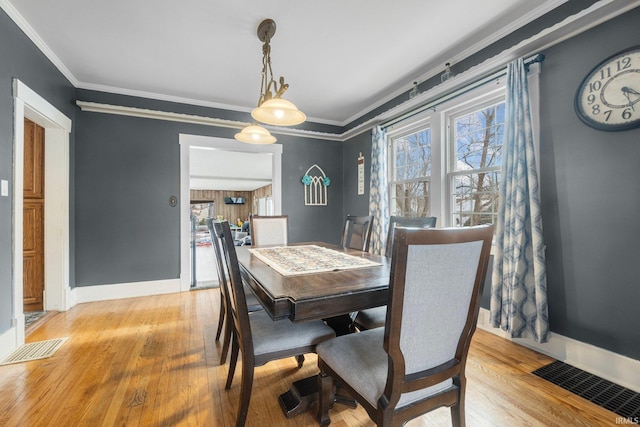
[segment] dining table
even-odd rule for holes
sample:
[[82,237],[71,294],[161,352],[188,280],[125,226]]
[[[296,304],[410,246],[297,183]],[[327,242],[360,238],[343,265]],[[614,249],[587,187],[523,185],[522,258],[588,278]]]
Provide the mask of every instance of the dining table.
[[[300,322],[322,319],[329,323],[332,319],[351,319],[350,314],[365,309],[385,305],[387,301],[390,272],[390,262],[389,258],[321,242],[305,242],[286,245],[287,247],[322,248],[334,251],[336,255],[344,254],[364,264],[355,267],[342,265],[317,271],[312,268],[308,271],[283,272],[281,266],[260,255],[259,250],[267,248],[246,246],[237,247],[236,252],[243,280],[250,288],[261,303],[266,313],[275,321],[285,321]],[[294,382],[290,390],[278,397],[286,417],[290,418],[304,412],[317,397],[317,382],[315,376]],[[314,262],[310,258],[301,263],[310,265]]]

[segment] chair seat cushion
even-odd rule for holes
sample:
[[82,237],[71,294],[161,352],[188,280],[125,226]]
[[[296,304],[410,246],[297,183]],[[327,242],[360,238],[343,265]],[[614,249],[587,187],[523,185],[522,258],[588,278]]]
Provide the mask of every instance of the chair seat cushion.
[[[316,350],[318,357],[328,365],[348,384],[364,398],[375,407],[384,390],[388,372],[388,354],[383,350],[384,328],[377,328],[357,333],[341,336],[323,342],[317,345]],[[413,402],[438,393],[452,387],[451,379],[427,388],[403,394],[398,402],[397,409]],[[430,357],[426,353],[425,358]]]
[[387,306],[382,306],[359,311],[354,321],[355,325],[366,329],[372,329],[385,326]]
[[335,337],[335,331],[319,320],[300,323],[294,323],[288,320],[273,321],[266,312],[263,310],[250,313],[249,316],[253,340],[254,352],[257,360],[262,355],[293,349],[313,346],[325,340]]

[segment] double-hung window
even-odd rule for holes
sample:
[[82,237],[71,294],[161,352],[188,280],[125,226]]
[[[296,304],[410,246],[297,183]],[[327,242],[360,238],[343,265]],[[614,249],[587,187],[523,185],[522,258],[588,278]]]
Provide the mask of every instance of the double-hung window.
[[505,93],[503,84],[494,82],[451,100],[388,128],[389,182],[390,214],[408,217],[437,216],[439,226],[467,226],[496,223],[505,112]]
[[419,124],[401,135],[393,139],[393,159],[391,164],[390,195],[390,204],[393,215],[408,217],[425,217],[430,215],[430,179],[432,166],[431,137],[431,130],[428,124]]
[[504,100],[496,99],[476,104],[469,108],[447,117],[447,143],[450,154],[450,159],[446,173],[449,191],[448,210],[450,226],[471,226],[485,224],[495,224],[497,215],[502,148],[505,106]]

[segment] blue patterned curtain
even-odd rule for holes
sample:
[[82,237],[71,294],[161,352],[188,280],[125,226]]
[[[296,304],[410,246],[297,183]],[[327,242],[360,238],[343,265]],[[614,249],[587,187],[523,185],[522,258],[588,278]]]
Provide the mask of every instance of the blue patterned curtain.
[[370,189],[369,214],[374,216],[373,227],[370,248],[370,252],[374,254],[380,254],[384,251],[389,218],[388,195],[387,154],[386,132],[379,126],[373,129],[372,143]]
[[494,327],[500,327],[512,337],[519,338],[530,336],[540,343],[547,341],[549,333],[543,234],[538,182],[536,167],[526,68],[521,58],[509,64],[507,71],[507,86],[505,132],[503,146],[500,191],[491,293],[491,322]]

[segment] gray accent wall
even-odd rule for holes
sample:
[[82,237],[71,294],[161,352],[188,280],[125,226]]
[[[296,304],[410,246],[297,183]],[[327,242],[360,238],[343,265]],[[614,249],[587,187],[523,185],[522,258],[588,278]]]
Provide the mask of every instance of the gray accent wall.
[[[540,176],[543,222],[546,250],[549,315],[552,332],[640,360],[640,330],[637,325],[640,300],[640,281],[637,267],[640,262],[640,223],[637,216],[640,211],[640,128],[619,132],[602,132],[584,125],[575,114],[573,107],[575,93],[583,77],[600,61],[625,48],[640,44],[640,7],[546,50],[540,80],[541,135],[540,140]],[[345,209],[364,209],[352,187],[346,184],[353,178],[348,159],[361,150],[368,159],[371,154],[371,137],[368,133],[345,142]],[[482,307],[489,309],[491,268],[482,299]]]
[[[142,118],[78,111],[75,184],[76,250],[76,286],[86,286],[179,278],[180,271],[180,220],[179,207],[169,207],[169,197],[180,196],[180,157],[179,134],[188,134],[231,138],[238,130]],[[278,135],[278,144],[283,145],[282,166],[282,212],[289,215],[290,241],[320,241],[339,242],[342,220],[342,143]],[[149,100],[83,90],[78,92],[78,98],[87,101],[175,112],[214,116],[219,113],[180,104]],[[305,206],[301,178],[312,164],[318,164],[330,178],[327,207]],[[234,117],[240,120],[249,120],[245,117]]]
[[[541,76],[541,191],[548,276],[550,325],[553,332],[640,360],[640,330],[636,327],[640,289],[636,267],[640,258],[640,223],[636,220],[640,209],[640,167],[640,129],[618,132],[600,132],[581,123],[573,111],[573,96],[582,77],[599,61],[624,48],[640,44],[640,7],[547,50]],[[180,262],[179,234],[180,218],[178,209],[169,207],[169,196],[179,196],[180,172],[178,137],[180,133],[231,138],[236,130],[78,111],[75,99],[248,121],[242,114],[191,106],[75,89],[1,9],[0,12],[0,179],[6,179],[13,189],[13,112],[12,79],[17,77],[73,120],[70,151],[71,176],[70,191],[71,286],[83,286],[178,278]],[[282,168],[283,212],[289,214],[291,241],[319,240],[338,244],[345,214],[368,214],[368,193],[357,195],[357,153],[364,153],[367,183],[371,164],[371,137],[369,131],[344,143],[279,135],[283,147]],[[0,197],[0,334],[10,329],[12,316],[12,197]],[[312,164],[318,164],[331,179],[327,207],[304,206],[301,177]],[[468,67],[518,42],[510,37],[468,62]],[[556,21],[593,2],[569,2],[553,15]],[[521,33],[522,39],[546,26],[538,21]],[[314,130],[344,131],[310,123]],[[385,109],[407,98],[400,97],[380,109]],[[486,292],[482,306],[489,306]]]
[[85,286],[175,278],[179,277],[179,260],[180,222],[179,207],[169,206],[169,196],[180,195],[178,128],[174,123],[156,120],[94,113],[78,112],[77,117],[77,133],[75,191],[76,245],[76,286]]
[[[9,197],[0,197],[0,335],[11,327],[13,295],[12,284],[13,257],[12,252],[12,222],[14,173],[13,168],[14,112],[13,79],[17,78],[36,92],[68,117],[73,119],[75,110],[73,103],[75,90],[69,82],[33,44],[6,14],[4,10],[0,9],[0,179],[9,181]],[[73,129],[70,138],[70,146],[74,147]]]
[[548,278],[549,314],[553,332],[601,347],[640,360],[640,331],[638,327],[640,296],[638,265],[640,261],[640,223],[637,216],[640,211],[640,128],[619,132],[603,132],[584,125],[575,114],[573,104],[575,93],[583,77],[599,62],[618,51],[640,44],[640,7],[547,50],[541,77],[541,192]]
[[[371,166],[371,148],[372,132],[370,131],[359,135],[344,144],[343,172],[344,180],[344,215],[369,215],[369,194],[370,188],[368,184],[370,182]],[[361,152],[364,158],[365,186],[363,195],[357,195],[358,182],[357,167],[357,160]]]

